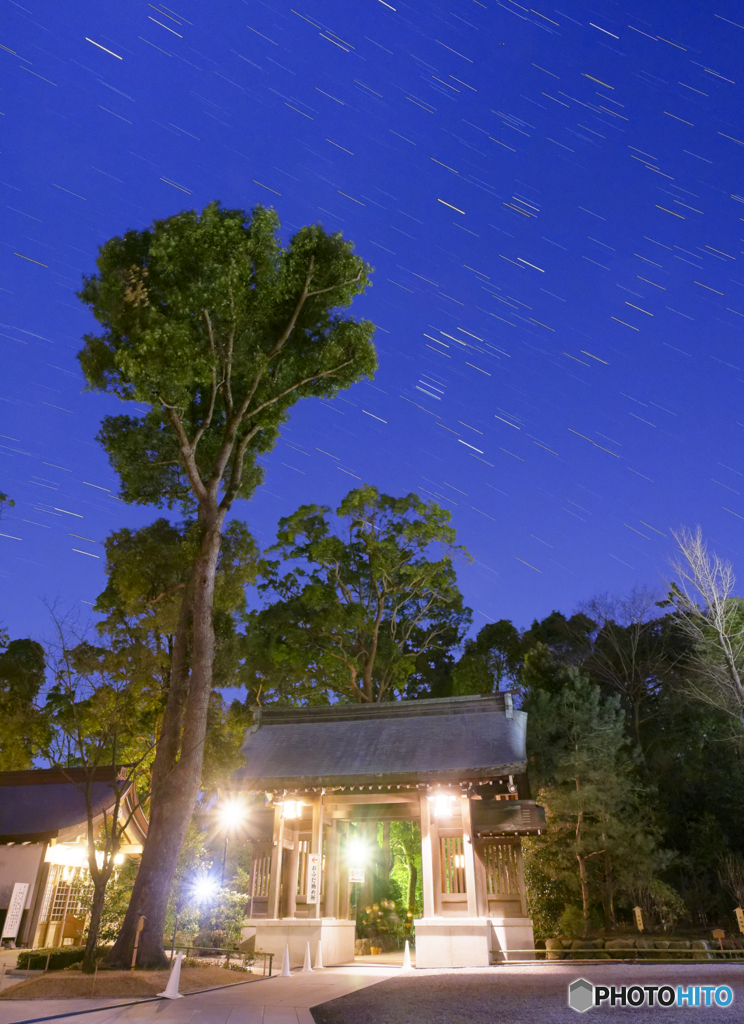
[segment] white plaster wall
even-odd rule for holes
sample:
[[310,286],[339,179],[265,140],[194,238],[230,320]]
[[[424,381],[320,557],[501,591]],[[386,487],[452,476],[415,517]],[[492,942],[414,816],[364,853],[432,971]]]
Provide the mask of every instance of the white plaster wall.
[[274,963],[281,967],[285,949],[289,945],[290,967],[303,966],[307,943],[310,943],[311,959],[314,966],[319,941],[321,945],[324,966],[350,962],[354,960],[355,921],[328,919],[285,918],[281,919],[250,919],[246,921],[242,930],[242,938],[248,938],[255,934],[255,949],[274,954]]
[[534,942],[532,922],[529,918],[504,918],[497,920],[486,918],[462,918],[458,919],[437,917],[415,921],[416,939],[416,966],[420,968],[487,966],[493,962],[534,959]]

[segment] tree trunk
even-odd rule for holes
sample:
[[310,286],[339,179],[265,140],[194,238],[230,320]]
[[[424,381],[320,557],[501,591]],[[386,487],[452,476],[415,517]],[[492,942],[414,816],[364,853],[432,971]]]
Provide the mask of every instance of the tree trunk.
[[95,885],[84,955],[82,963],[82,972],[91,974],[95,972],[95,955],[107,884],[110,876],[100,878]]
[[130,967],[138,919],[144,915],[145,921],[138,947],[138,965],[150,968],[166,968],[170,965],[163,948],[163,936],[168,899],[180,852],[199,792],[214,658],[214,636],[212,618],[214,584],[221,539],[222,515],[215,510],[204,527],[200,552],[193,569],[187,592],[191,596],[192,644],[191,673],[187,674],[189,610],[182,607],[176,640],[180,660],[177,666],[174,650],[174,670],[161,735],[166,741],[163,756],[159,745],[154,768],[148,835],[131,898],[120,933],[107,960],[107,965],[124,969]]
[[417,882],[417,869],[415,861],[412,859],[409,866],[408,906],[408,911],[412,916],[415,912],[415,906]]
[[583,914],[583,918],[582,937],[586,938],[589,930],[589,895],[585,861],[581,854],[577,852],[576,856],[578,861],[582,894]]
[[603,905],[605,928],[608,932],[615,928],[615,920],[613,894],[611,856],[609,850],[606,850],[604,854],[604,872]]

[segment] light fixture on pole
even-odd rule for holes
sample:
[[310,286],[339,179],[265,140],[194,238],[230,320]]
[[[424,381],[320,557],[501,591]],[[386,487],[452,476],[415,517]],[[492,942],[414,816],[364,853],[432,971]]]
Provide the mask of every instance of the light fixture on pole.
[[248,810],[243,800],[235,795],[223,799],[216,809],[218,819],[221,827],[224,831],[225,835],[221,879],[221,883],[224,887],[224,881],[229,835],[236,832],[245,822],[248,815]]

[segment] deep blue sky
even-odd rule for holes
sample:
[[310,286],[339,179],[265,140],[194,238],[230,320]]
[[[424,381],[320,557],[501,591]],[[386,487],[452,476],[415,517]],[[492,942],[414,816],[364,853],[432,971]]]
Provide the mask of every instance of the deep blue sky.
[[169,0],[174,5],[3,0],[2,59],[2,375],[0,381],[0,487],[16,500],[0,522],[0,619],[14,636],[46,632],[44,599],[86,612],[104,584],[101,542],[111,529],[150,522],[156,510],[129,508],[116,498],[117,482],[95,437],[101,415],[118,407],[105,396],[84,393],[75,354],[94,321],[73,295],[108,237],[216,199],[231,207],[274,204],[287,234],[308,221],[342,232],[375,269],[372,287],[352,310],[378,323],[379,373],[333,402],[298,405],[267,465],[266,485],[238,511],[266,546],[278,520],[304,502],[334,503],[362,481],[396,495],[416,490],[450,508],[459,536],[476,560],[459,574],[477,626],[505,615],[519,624],[603,592],[624,593],[637,583],[659,584],[673,547],[669,528],[700,525],[717,552],[737,562],[744,523],[744,350],[744,106],[744,12],[737,2],[552,4],[530,9],[507,0],[420,2],[282,0]]

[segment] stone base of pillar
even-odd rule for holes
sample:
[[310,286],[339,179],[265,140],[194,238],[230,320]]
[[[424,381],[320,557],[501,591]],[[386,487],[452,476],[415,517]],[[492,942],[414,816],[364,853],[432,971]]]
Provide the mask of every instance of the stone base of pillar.
[[451,918],[435,917],[415,920],[416,952],[416,968],[445,968],[479,966],[487,966],[501,962],[534,959],[534,941],[532,921],[528,918]]
[[274,963],[280,967],[285,948],[288,943],[291,968],[303,965],[307,943],[309,940],[313,963],[316,957],[318,941],[321,943],[323,966],[354,962],[356,929],[354,921],[329,918],[288,918],[278,919],[254,918],[245,920],[241,932],[241,939],[246,940],[255,937],[255,950],[274,954]]

